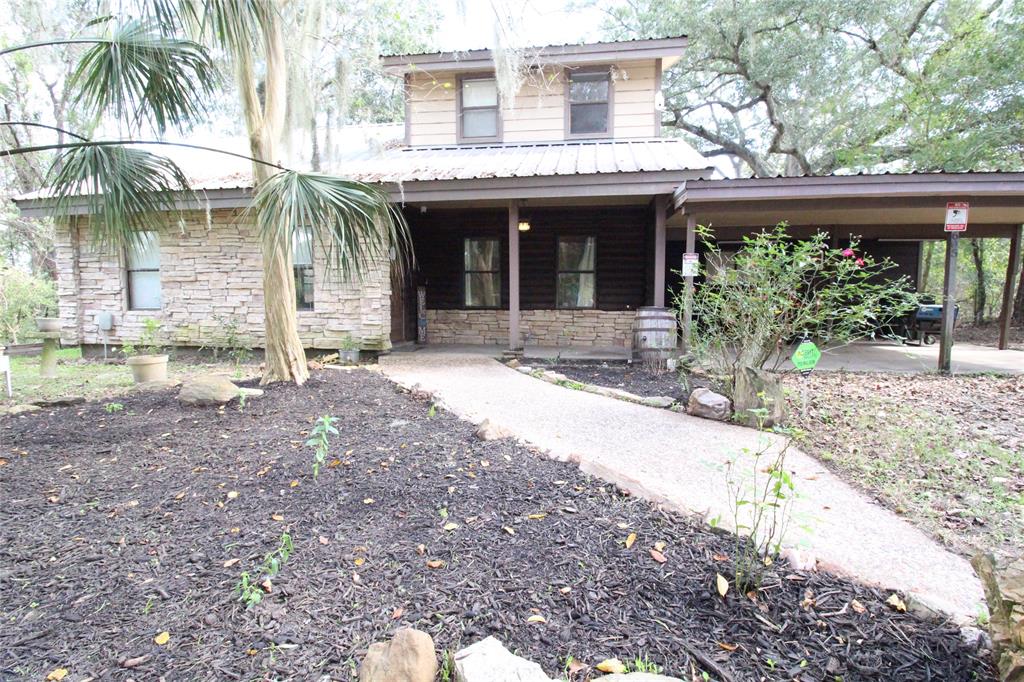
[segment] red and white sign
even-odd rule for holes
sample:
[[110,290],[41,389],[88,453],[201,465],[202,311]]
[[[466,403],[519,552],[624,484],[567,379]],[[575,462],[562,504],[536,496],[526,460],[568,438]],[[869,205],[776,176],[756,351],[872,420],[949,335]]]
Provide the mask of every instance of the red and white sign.
[[969,205],[967,202],[948,202],[946,209],[945,232],[962,232],[967,230]]
[[699,275],[699,257],[697,253],[688,252],[683,254],[681,275],[684,277],[695,277]]

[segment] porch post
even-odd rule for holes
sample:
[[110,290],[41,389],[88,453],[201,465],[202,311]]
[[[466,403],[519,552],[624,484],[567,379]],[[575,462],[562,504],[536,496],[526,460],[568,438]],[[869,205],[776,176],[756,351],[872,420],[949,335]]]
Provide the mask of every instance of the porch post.
[[516,200],[511,200],[508,207],[509,295],[509,350],[516,351],[521,349],[519,328],[520,322],[519,233],[518,228],[519,206]]
[[655,225],[654,236],[654,287],[653,306],[658,307],[665,307],[666,255],[666,216],[668,197],[660,194],[654,198]]
[[[684,353],[688,353],[690,349],[694,287],[694,276],[685,276],[684,299],[685,303],[683,316],[682,347]],[[696,218],[693,214],[686,214],[686,221],[685,253],[694,253],[696,248],[695,244]]]
[[959,232],[948,232],[943,288],[941,328],[938,368],[941,374],[951,374],[951,353],[953,342],[953,331],[955,318],[957,275],[957,262],[959,238]]
[[1024,226],[1018,226],[1014,231],[1011,237],[1009,255],[1003,292],[1000,320],[1000,331],[998,345],[998,350],[1004,350],[1008,347],[1009,335],[1014,309],[1014,286],[1021,257],[1021,249],[1022,233],[1024,233]]

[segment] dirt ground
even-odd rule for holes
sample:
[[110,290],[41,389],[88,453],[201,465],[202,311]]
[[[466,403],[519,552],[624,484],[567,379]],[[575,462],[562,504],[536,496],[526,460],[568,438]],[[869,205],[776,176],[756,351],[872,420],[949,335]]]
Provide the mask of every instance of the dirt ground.
[[[804,449],[902,515],[937,536],[954,550],[968,556],[982,549],[1007,558],[1024,552],[1024,377],[865,374],[821,372],[806,379],[794,374],[785,379],[793,424],[806,431]],[[808,409],[803,411],[803,394],[806,389]]]
[[[967,324],[957,326],[954,335],[956,341],[995,347],[998,341],[999,329],[997,322],[990,322],[980,326],[975,326]],[[1024,326],[1015,323],[1011,328],[1009,338],[1009,348],[1024,350]]]
[[[0,494],[5,502],[0,545],[0,679],[40,679],[59,667],[68,670],[67,680],[99,679],[236,680],[350,680],[367,646],[402,624],[431,632],[439,648],[451,651],[491,634],[556,675],[569,657],[592,666],[606,657],[645,658],[670,674],[690,679],[841,680],[991,680],[987,659],[962,642],[958,629],[917,619],[884,604],[890,595],[821,574],[796,573],[781,562],[770,567],[757,597],[716,593],[717,574],[730,575],[731,538],[667,513],[508,441],[483,442],[473,436],[473,426],[404,393],[372,371],[322,370],[303,387],[275,385],[261,398],[223,409],[182,407],[170,391],[125,395],[121,411],[109,412],[102,401],[0,418]],[[340,418],[327,462],[314,480],[311,449],[304,444],[315,417],[326,413]],[[278,556],[281,570],[259,589],[263,601],[247,610],[235,590],[244,571],[259,585],[268,554]],[[275,551],[290,546],[286,562]]]

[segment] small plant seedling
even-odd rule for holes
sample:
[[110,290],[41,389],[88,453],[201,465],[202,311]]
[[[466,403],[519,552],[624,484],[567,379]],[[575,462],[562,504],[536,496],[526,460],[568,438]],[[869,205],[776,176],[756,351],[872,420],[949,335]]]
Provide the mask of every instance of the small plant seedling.
[[107,413],[112,413],[119,412],[124,410],[124,404],[117,402],[111,402],[106,404],[105,404],[104,408]]
[[246,605],[246,609],[251,609],[262,601],[264,593],[263,585],[267,579],[274,577],[279,573],[280,569],[288,560],[294,549],[292,540],[288,532],[282,532],[278,547],[273,551],[267,554],[263,562],[254,576],[246,571],[242,572],[234,590],[239,596],[239,600]]
[[442,662],[439,674],[439,678],[440,682],[451,682],[454,678],[454,657],[446,650],[442,652]]
[[432,418],[436,416],[437,412],[437,409],[436,404],[432,403],[429,408],[427,414],[428,418]]
[[310,434],[310,438],[306,441],[306,445],[314,448],[314,457],[313,466],[314,480],[318,477],[320,468],[326,461],[329,450],[329,436],[334,435],[338,435],[338,431],[334,426],[338,418],[325,415],[318,418]]
[[651,673],[656,675],[661,673],[662,671],[661,667],[651,661],[646,655],[636,656],[630,664],[627,664],[627,668],[633,672]]
[[244,411],[248,397],[246,393],[240,393],[238,397],[238,408],[239,412]]

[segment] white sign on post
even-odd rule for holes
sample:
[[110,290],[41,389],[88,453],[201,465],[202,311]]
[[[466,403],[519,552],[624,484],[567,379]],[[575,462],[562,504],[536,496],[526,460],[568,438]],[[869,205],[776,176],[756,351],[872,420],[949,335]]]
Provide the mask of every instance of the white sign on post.
[[684,253],[682,259],[681,275],[684,277],[695,277],[699,275],[699,259],[697,253]]
[[967,229],[969,205],[967,202],[948,202],[946,209],[945,232],[963,232]]

